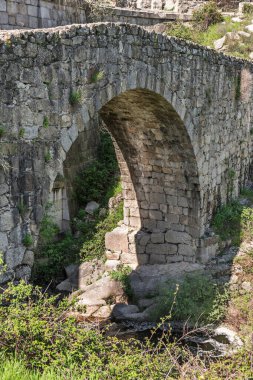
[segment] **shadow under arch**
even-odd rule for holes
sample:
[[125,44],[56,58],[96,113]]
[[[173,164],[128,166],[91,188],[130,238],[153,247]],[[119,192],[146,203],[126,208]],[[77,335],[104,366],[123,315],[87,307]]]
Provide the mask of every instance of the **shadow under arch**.
[[191,142],[185,126],[178,114],[169,102],[159,94],[145,89],[133,89],[125,92],[115,97],[103,106],[100,111],[100,116],[115,140],[116,152],[121,172],[124,201],[124,224],[106,235],[106,247],[109,251],[120,253],[120,262],[131,265],[134,270],[138,265],[165,264],[180,262],[195,262],[200,238],[200,200],[198,170],[196,160]]

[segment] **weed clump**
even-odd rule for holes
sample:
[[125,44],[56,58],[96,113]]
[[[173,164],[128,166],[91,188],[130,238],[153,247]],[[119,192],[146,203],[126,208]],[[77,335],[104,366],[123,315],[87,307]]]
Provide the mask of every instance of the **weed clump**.
[[196,28],[202,31],[206,31],[207,30],[209,26],[222,22],[224,19],[218,8],[216,3],[212,1],[206,3],[201,7],[193,12],[193,21]]

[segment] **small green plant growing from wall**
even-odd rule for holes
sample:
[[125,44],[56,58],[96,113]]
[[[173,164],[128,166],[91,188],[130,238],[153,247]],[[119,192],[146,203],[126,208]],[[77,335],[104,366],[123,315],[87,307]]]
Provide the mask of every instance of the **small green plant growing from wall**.
[[76,106],[80,104],[82,99],[82,95],[80,90],[79,92],[78,90],[76,91],[72,91],[69,96],[69,102],[71,105],[72,106]]
[[25,129],[23,128],[21,128],[18,133],[19,138],[23,138],[25,133]]
[[33,238],[32,238],[31,234],[28,233],[24,235],[22,242],[25,247],[28,247],[32,246],[33,242]]
[[96,83],[104,78],[104,71],[98,71],[96,72],[92,75],[91,80],[92,83]]
[[0,140],[5,134],[5,129],[1,124],[0,127]]
[[44,116],[43,121],[43,128],[48,129],[49,125],[49,120],[47,116]]
[[23,216],[24,218],[24,216],[27,211],[27,207],[24,203],[22,199],[18,204],[17,207],[19,212],[22,218]]
[[50,151],[47,151],[44,156],[45,161],[46,163],[50,162],[51,158],[52,158],[51,155]]

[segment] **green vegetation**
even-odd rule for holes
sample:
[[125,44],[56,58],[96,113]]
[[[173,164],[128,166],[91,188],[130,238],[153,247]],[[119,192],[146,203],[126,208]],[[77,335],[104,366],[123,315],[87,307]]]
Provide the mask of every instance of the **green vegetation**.
[[131,267],[122,265],[121,265],[117,267],[117,269],[110,272],[110,277],[115,280],[121,282],[124,291],[128,297],[132,297],[133,294],[132,291],[129,276],[132,271]]
[[104,71],[99,71],[97,70],[92,73],[94,74],[92,74],[90,79],[91,83],[96,83],[104,78]]
[[244,3],[243,6],[243,10],[242,10],[244,14],[248,15],[252,15],[253,13],[253,5],[250,3]]
[[[248,240],[252,238],[253,230],[253,212],[252,205],[244,205],[240,203],[240,200],[234,200],[226,205],[221,206],[214,217],[213,222],[213,227],[216,233],[220,236],[222,240],[232,239],[232,244],[236,245],[240,245],[243,240]],[[253,198],[253,191],[249,189],[244,189],[241,194],[241,197],[246,197],[251,201]]]
[[[216,284],[211,278],[201,273],[191,273],[193,274],[186,275],[182,282],[177,284],[174,282],[168,282],[163,288],[159,290],[160,295],[160,301],[155,313],[151,316],[155,319],[159,318],[161,315],[165,316],[170,313],[172,320],[181,321],[187,321],[191,324],[198,322],[198,325],[204,325],[208,323],[218,323],[224,316],[226,306],[229,298],[229,294],[225,288],[219,287]],[[170,312],[171,304],[173,307]]]
[[69,102],[71,105],[72,106],[76,106],[81,103],[82,97],[81,91],[72,91],[69,96]]
[[46,163],[50,162],[51,158],[52,158],[51,155],[50,151],[49,150],[45,153],[44,158]]
[[0,359],[0,379],[5,380],[64,380],[102,379],[109,380],[117,379],[136,380],[189,379],[216,380],[233,378],[240,379],[249,378],[252,374],[250,355],[252,349],[247,345],[231,356],[218,358],[214,361],[205,360],[195,355],[175,340],[171,340],[170,332],[164,332],[159,340],[152,340],[154,332],[151,337],[142,342],[136,339],[122,340],[102,334],[98,329],[86,328],[67,313],[67,311],[71,305],[66,299],[60,300],[55,296],[49,296],[39,288],[21,282],[17,285],[10,284],[0,293]]
[[43,121],[43,128],[47,129],[49,126],[49,120],[47,116],[44,116]]
[[[214,47],[214,41],[219,39],[229,32],[236,32],[244,29],[245,26],[250,24],[251,20],[250,16],[245,16],[241,22],[233,22],[230,16],[224,17],[224,22],[210,23],[209,15],[206,20],[197,22],[197,15],[195,21],[191,24],[187,24],[182,22],[168,23],[166,33],[169,35],[188,40],[204,46]],[[253,35],[248,36],[240,36],[240,40],[231,38],[230,40],[226,41],[226,51],[223,53],[241,58],[248,59],[249,54],[252,50]],[[236,91],[236,97],[238,97],[238,91]],[[208,25],[207,29],[204,25]],[[235,88],[239,88],[237,84]]]
[[[123,219],[123,205],[122,201],[113,211],[109,212],[108,208],[108,201],[110,197],[115,196],[121,192],[121,185],[119,179],[119,171],[114,149],[110,135],[104,129],[101,133],[101,141],[98,150],[98,158],[80,172],[75,181],[75,198],[78,204],[80,210],[77,216],[72,222],[72,228],[75,233],[67,232],[63,238],[58,239],[59,228],[52,220],[52,205],[49,204],[41,224],[40,237],[37,252],[38,257],[33,272],[33,278],[37,283],[45,285],[52,281],[53,285],[64,278],[64,267],[70,263],[90,260],[90,259],[103,257],[105,250],[105,236],[106,232],[113,230],[117,225],[119,221]],[[104,209],[104,213],[96,212],[91,216],[86,213],[84,209],[87,203],[92,200],[97,201]]]
[[22,242],[25,247],[29,247],[32,246],[33,242],[33,238],[32,238],[31,234],[27,233],[23,238]]
[[4,127],[0,125],[0,140],[5,134],[5,128]]
[[224,18],[218,8],[216,3],[213,1],[208,1],[201,7],[193,12],[193,21],[195,28],[196,26],[198,30],[206,31],[207,30],[209,26],[220,23],[224,20]]
[[75,181],[75,189],[76,199],[79,205],[84,206],[90,201],[96,201],[102,206],[107,206],[110,197],[117,195],[121,190],[119,179],[119,172],[118,165],[115,153],[110,134],[106,130],[101,130],[100,137],[100,143],[98,149],[97,159],[95,160],[79,173]]
[[26,129],[22,128],[20,129],[18,134],[19,138],[23,138],[25,133],[25,130]]

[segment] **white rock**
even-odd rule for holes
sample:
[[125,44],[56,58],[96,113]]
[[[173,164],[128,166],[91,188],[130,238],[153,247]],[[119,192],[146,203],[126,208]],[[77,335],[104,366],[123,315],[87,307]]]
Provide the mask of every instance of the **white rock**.
[[252,51],[249,55],[249,58],[253,60],[253,53]]
[[232,330],[225,326],[220,326],[214,330],[214,339],[217,339],[219,342],[227,344],[231,344],[237,347],[241,347],[243,344],[243,343],[236,332]]
[[248,33],[244,31],[238,31],[238,34],[242,37],[249,38],[250,37],[250,33]]
[[246,26],[245,25],[245,29],[249,31],[251,33],[253,33],[253,24],[251,24]]
[[224,35],[223,37],[219,39],[214,41],[214,48],[217,50],[221,49],[224,45],[226,38]]
[[232,17],[231,21],[232,20],[234,22],[242,22],[243,20],[239,17]]
[[99,207],[99,204],[98,203],[94,201],[91,201],[86,205],[85,210],[87,213],[92,215]]

